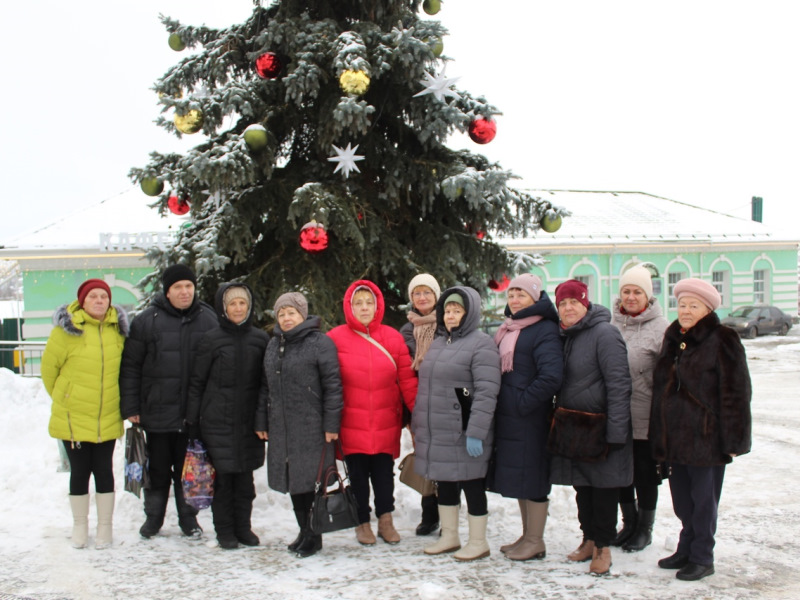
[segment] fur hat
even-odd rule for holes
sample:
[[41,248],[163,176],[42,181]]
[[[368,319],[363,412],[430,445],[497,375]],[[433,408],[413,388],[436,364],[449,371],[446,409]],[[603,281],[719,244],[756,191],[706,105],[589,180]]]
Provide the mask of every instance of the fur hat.
[[111,301],[111,292],[110,288],[106,282],[100,279],[88,279],[80,285],[77,294],[79,305],[82,307],[89,292],[94,289],[101,289],[105,290],[109,298],[109,304]]
[[288,306],[296,309],[305,320],[308,316],[308,304],[304,294],[297,292],[289,292],[281,295],[276,301],[273,308],[276,319],[280,309]]
[[445,299],[444,306],[451,303],[456,303],[464,307],[466,306],[462,297],[459,293],[452,293]]
[[681,279],[674,287],[673,294],[679,300],[684,296],[691,296],[699,299],[713,311],[719,308],[721,304],[721,297],[718,291],[711,283],[696,278]]
[[196,286],[197,281],[195,273],[187,266],[180,264],[175,264],[167,268],[162,275],[163,292],[169,291],[170,287],[179,281],[189,280]]
[[524,273],[512,279],[510,283],[507,291],[514,288],[519,289],[525,292],[533,298],[534,302],[538,302],[541,295],[542,287],[542,282],[541,278],[533,274],[528,273]]
[[633,285],[642,289],[649,300],[653,295],[652,275],[650,271],[645,267],[641,265],[635,265],[623,273],[619,281],[619,292],[626,285]]
[[425,273],[421,273],[412,278],[408,286],[408,299],[413,301],[412,295],[413,291],[416,287],[423,286],[430,288],[433,292],[437,302],[441,294],[440,286],[437,281],[432,275]]
[[223,306],[226,308],[231,301],[239,298],[244,299],[249,307],[251,303],[251,298],[246,288],[238,285],[232,285],[226,289],[223,295]]
[[557,307],[565,298],[573,298],[577,300],[586,307],[589,308],[588,287],[583,282],[573,279],[572,280],[568,280],[558,285],[555,290]]

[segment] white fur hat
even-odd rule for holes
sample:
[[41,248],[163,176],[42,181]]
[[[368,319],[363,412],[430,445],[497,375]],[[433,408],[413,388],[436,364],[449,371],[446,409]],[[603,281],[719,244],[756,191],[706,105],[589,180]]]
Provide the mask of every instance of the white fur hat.
[[441,294],[440,286],[436,280],[432,275],[425,273],[414,276],[408,286],[408,294],[409,300],[412,300],[412,295],[413,291],[416,287],[423,286],[430,288],[434,293],[437,302]]

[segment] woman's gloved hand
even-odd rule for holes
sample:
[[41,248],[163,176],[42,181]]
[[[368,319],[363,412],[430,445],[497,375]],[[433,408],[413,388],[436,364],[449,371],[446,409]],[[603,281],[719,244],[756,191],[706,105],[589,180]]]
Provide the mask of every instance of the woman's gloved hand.
[[482,440],[476,438],[468,437],[466,439],[466,445],[469,456],[474,457],[480,457],[483,453],[483,445]]

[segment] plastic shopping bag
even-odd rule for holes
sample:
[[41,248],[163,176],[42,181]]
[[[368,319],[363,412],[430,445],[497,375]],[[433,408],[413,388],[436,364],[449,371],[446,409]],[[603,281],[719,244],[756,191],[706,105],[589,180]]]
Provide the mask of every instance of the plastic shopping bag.
[[124,469],[124,490],[134,494],[138,497],[141,497],[141,490],[149,487],[148,463],[147,457],[145,433],[141,427],[135,425],[126,430]]
[[212,504],[215,475],[215,470],[209,458],[204,444],[199,440],[189,440],[185,457],[182,475],[182,487],[186,503],[198,510],[207,508]]

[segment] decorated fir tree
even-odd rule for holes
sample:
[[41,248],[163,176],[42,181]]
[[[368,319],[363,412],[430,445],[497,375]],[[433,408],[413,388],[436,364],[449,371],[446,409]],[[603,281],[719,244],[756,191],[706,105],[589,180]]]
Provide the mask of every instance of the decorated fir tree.
[[530,267],[532,257],[512,256],[496,239],[530,233],[544,217],[560,220],[559,209],[507,186],[512,175],[481,155],[447,148],[448,135],[465,130],[476,143],[489,143],[495,135],[495,106],[456,87],[446,74],[447,59],[442,53],[445,30],[438,21],[420,17],[419,10],[434,14],[441,7],[438,1],[402,0],[282,0],[264,8],[259,1],[247,22],[224,29],[188,26],[162,16],[172,48],[187,55],[155,84],[165,114],[156,123],[179,136],[202,132],[203,140],[186,154],[152,154],[148,166],[131,169],[131,176],[163,211],[187,212],[191,220],[180,231],[174,249],[150,251],[157,268],[153,280],[172,262],[183,262],[197,270],[201,296],[211,298],[220,281],[243,280],[253,287],[262,322],[276,297],[287,290],[303,290],[328,325],[341,321],[341,301],[347,285],[358,278],[372,279],[385,293],[388,320],[395,320],[406,301],[406,284],[417,272],[431,272],[445,287],[459,282],[485,292],[488,282]]

